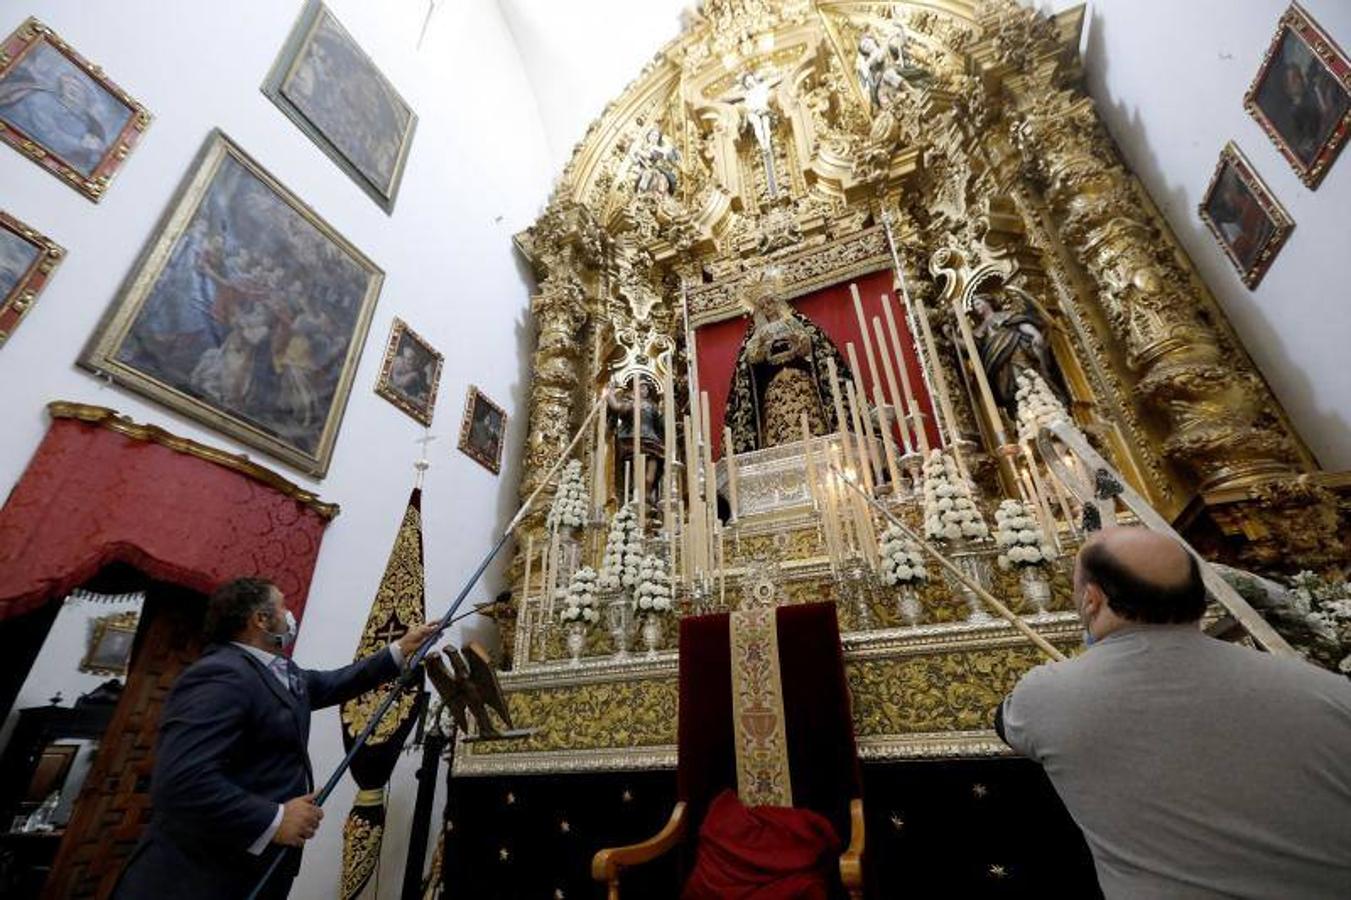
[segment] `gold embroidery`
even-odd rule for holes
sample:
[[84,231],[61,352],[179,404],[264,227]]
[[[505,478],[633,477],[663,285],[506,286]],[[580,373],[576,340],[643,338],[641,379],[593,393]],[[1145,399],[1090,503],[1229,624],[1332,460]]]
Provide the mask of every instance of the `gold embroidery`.
[[771,607],[732,612],[730,619],[730,639],[734,733],[739,795],[745,805],[793,806],[786,740],[786,723],[783,705],[775,610]]

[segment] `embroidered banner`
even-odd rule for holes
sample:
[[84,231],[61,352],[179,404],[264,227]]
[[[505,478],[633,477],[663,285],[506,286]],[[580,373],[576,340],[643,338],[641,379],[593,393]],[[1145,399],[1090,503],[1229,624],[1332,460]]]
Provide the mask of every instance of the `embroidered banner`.
[[775,608],[755,608],[731,613],[729,634],[731,659],[733,716],[739,798],[745,806],[776,806],[791,807],[793,803],[786,738],[786,722],[783,703]]

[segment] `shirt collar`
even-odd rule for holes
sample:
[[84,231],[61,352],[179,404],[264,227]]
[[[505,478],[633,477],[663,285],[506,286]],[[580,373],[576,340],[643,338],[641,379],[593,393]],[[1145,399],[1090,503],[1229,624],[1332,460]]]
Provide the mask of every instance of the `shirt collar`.
[[281,657],[277,654],[272,653],[257,647],[236,641],[231,641],[233,645],[247,652],[262,663],[265,667],[272,668]]

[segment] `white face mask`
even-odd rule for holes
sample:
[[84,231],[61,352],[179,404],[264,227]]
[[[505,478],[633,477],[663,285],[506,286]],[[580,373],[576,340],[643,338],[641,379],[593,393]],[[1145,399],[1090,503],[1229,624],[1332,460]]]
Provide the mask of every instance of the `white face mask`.
[[283,649],[291,645],[297,636],[298,626],[294,617],[288,608],[284,616],[285,628],[283,632],[268,632],[269,640],[279,649]]

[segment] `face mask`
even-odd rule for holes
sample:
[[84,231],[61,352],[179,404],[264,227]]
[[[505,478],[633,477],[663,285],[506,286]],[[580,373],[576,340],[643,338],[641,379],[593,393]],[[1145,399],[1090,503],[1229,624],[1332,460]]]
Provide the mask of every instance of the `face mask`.
[[269,631],[268,636],[273,645],[279,649],[284,649],[293,643],[297,635],[298,626],[294,617],[289,608],[285,613],[285,628],[281,633]]
[[1096,643],[1096,639],[1088,628],[1085,628],[1083,634],[1083,642],[1086,649],[1092,646]]

